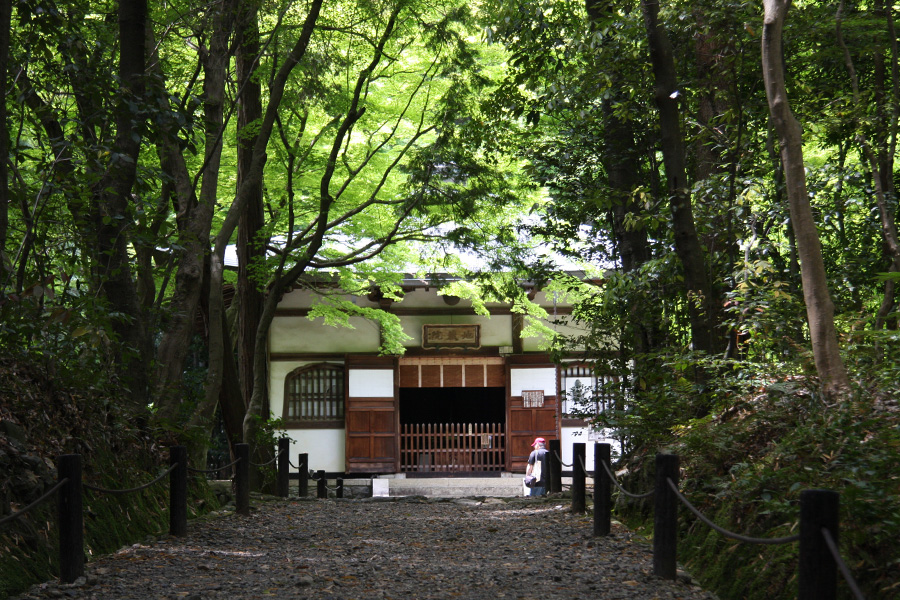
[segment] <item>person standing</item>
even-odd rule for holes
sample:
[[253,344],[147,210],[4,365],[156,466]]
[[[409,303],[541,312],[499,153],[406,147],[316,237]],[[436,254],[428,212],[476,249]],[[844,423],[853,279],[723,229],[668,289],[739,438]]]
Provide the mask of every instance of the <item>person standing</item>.
[[548,457],[548,452],[545,447],[546,443],[544,438],[538,436],[531,445],[535,449],[530,453],[526,470],[526,475],[533,475],[536,479],[533,486],[529,489],[530,491],[529,496],[542,496],[546,494],[547,484],[549,480]]

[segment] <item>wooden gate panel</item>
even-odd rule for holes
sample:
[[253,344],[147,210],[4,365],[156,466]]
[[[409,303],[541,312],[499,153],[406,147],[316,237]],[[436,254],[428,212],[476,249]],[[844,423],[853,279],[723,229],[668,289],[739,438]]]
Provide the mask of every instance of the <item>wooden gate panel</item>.
[[486,366],[486,387],[506,387],[506,377],[504,365],[500,364],[496,365],[490,364]]
[[462,370],[462,365],[445,365],[443,368],[442,387],[463,387]]
[[347,356],[348,378],[345,415],[346,421],[346,473],[394,473],[399,467],[398,429],[399,421],[397,407],[398,401],[396,391],[395,361],[388,357],[358,356]]
[[[559,439],[559,419],[558,376],[556,367],[552,364],[530,363],[509,365],[509,388],[510,396],[508,402],[509,444],[508,467],[512,472],[525,472],[529,455],[533,449],[531,445],[536,437],[542,437],[546,440]],[[528,361],[531,357],[515,357]]]
[[392,400],[364,398],[348,399],[346,419],[347,451],[347,472],[393,472],[398,454],[396,446],[396,415]]

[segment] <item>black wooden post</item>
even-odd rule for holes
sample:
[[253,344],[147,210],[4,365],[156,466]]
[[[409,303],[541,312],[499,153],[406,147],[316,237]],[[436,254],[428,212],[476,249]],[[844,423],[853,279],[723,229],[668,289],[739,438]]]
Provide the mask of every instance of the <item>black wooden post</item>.
[[549,487],[547,491],[551,493],[558,493],[562,491],[561,480],[561,472],[562,468],[560,460],[561,454],[561,440],[549,440],[549,456],[548,467],[550,472],[549,477]]
[[285,498],[289,496],[289,489],[290,465],[289,456],[290,438],[282,438],[278,440],[278,480],[277,484],[279,496]]
[[611,528],[611,491],[612,485],[604,466],[611,470],[611,446],[607,443],[594,443],[594,499],[593,536],[605,536],[610,534]]
[[336,498],[344,498],[344,482],[343,478],[336,478]]
[[586,475],[584,465],[586,453],[586,448],[585,443],[581,442],[573,443],[573,459],[572,508],[572,513],[584,514],[586,507]]
[[800,498],[799,563],[799,600],[832,600],[836,599],[837,565],[826,543],[822,531],[823,527],[829,531],[836,544],[838,543],[839,514],[839,495],[836,491],[816,489],[802,491]]
[[317,498],[322,499],[327,498],[327,481],[325,477],[325,470],[319,470],[316,472],[317,478]]
[[305,452],[298,455],[298,469],[299,473],[298,496],[302,498],[307,497],[309,492],[308,485],[309,479],[308,456]]
[[250,514],[249,493],[250,489],[249,472],[250,468],[249,451],[249,445],[245,443],[239,443],[235,445],[235,455],[237,462],[235,466],[235,491],[236,513],[246,516]]
[[187,450],[185,446],[171,446],[170,451],[170,465],[174,465],[175,469],[170,472],[170,535],[181,537],[187,535]]
[[653,558],[654,574],[665,579],[675,580],[677,568],[676,560],[677,544],[677,506],[678,500],[673,491],[669,486],[667,480],[671,480],[674,484],[678,485],[679,463],[678,455],[656,454],[656,471],[654,497],[654,515]]
[[72,583],[84,574],[83,514],[82,505],[82,470],[81,455],[75,454],[58,456],[58,481],[69,480],[60,489],[58,493],[60,579],[62,583]]

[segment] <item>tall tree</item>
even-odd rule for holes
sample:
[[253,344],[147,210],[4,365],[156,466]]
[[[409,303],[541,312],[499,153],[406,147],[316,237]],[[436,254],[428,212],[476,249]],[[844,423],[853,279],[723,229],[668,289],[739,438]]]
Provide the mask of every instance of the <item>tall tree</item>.
[[[264,224],[263,205],[263,181],[259,179],[251,182],[248,201],[238,224],[237,252],[238,266],[237,296],[239,300],[237,320],[237,337],[239,368],[242,395],[246,402],[253,393],[255,341],[263,304],[264,294],[260,290],[259,276],[254,274],[254,270],[259,270],[265,254],[265,244],[260,235]],[[261,58],[258,19],[259,8],[256,0],[242,3],[237,26],[237,38],[235,44],[236,77],[240,87],[238,102],[237,145],[237,189],[244,184],[253,161],[253,151],[256,140],[256,127],[262,117],[261,88],[259,62]],[[264,397],[262,404],[267,413],[268,401]]]
[[11,264],[5,255],[9,220],[9,172],[7,160],[9,153],[9,133],[6,108],[9,77],[9,51],[11,28],[12,0],[0,0],[0,278]]
[[[178,428],[187,415],[181,414],[186,410],[197,418],[212,412],[215,402],[203,407],[183,407],[182,385],[184,366],[195,324],[195,319],[204,289],[204,278],[208,277],[209,243],[218,196],[220,170],[225,133],[226,97],[226,83],[231,55],[229,45],[237,13],[238,0],[221,0],[210,6],[211,32],[207,40],[205,29],[198,33],[200,48],[196,72],[203,75],[202,88],[203,161],[195,175],[190,175],[183,145],[178,138],[179,121],[171,122],[172,131],[162,131],[159,140],[163,167],[174,182],[179,238],[174,291],[168,307],[168,316],[157,351],[157,365],[154,402],[158,408],[156,420],[168,427]],[[211,311],[207,323],[210,334],[220,328],[224,316]],[[189,102],[193,93],[190,88],[184,91],[183,103]],[[160,89],[158,94],[167,94],[166,89]],[[164,95],[160,102],[169,103]],[[199,180],[199,192],[195,189]]]
[[825,393],[834,398],[849,388],[849,378],[840,353],[834,321],[834,308],[828,288],[820,241],[810,205],[807,191],[801,129],[791,110],[786,91],[782,34],[789,6],[789,0],[764,0],[764,25],[762,41],[762,64],[767,97],[772,121],[779,138],[792,226],[796,239],[801,266],[801,275],[815,365]]
[[687,173],[684,139],[680,124],[679,99],[683,92],[678,87],[673,51],[667,32],[659,20],[659,3],[655,0],[641,0],[641,7],[644,15],[655,82],[654,97],[658,109],[662,151],[673,224],[674,244],[682,266],[691,326],[691,339],[693,348],[711,354],[717,351],[716,329],[711,322],[717,312],[712,308],[715,300],[707,269],[707,258],[696,230]]
[[[876,142],[871,141],[861,121],[865,111],[860,92],[859,80],[853,58],[843,34],[845,2],[841,0],[836,14],[835,37],[842,52],[851,87],[856,141],[859,145],[871,171],[875,202],[880,219],[881,231],[887,255],[890,261],[890,272],[900,273],[900,245],[894,212],[891,207],[891,200],[896,198],[893,172],[894,154],[896,147],[897,125],[900,99],[896,88],[898,84],[897,63],[898,58],[896,37],[890,12],[881,8],[878,13],[887,13],[886,19],[887,28],[893,39],[891,46],[894,88],[890,94],[885,92],[884,59],[880,52],[875,57],[875,89],[877,125],[875,129]],[[882,329],[887,314],[894,303],[894,281],[889,278],[886,282],[885,297],[876,314],[875,328]]]

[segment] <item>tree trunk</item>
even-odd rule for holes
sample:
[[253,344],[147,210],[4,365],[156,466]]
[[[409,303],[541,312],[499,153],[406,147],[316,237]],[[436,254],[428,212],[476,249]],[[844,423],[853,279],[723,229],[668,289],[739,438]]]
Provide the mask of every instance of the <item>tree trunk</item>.
[[[254,262],[263,258],[265,254],[265,242],[257,238],[263,227],[263,192],[261,179],[251,180],[248,176],[252,164],[254,148],[257,136],[253,132],[253,127],[262,118],[261,85],[254,75],[260,50],[257,3],[250,1],[243,6],[238,21],[236,48],[236,68],[238,84],[241,88],[238,111],[237,184],[238,189],[247,181],[247,203],[239,220],[237,245],[238,269],[237,294],[240,298],[238,310],[237,347],[241,395],[246,399],[251,398],[254,387],[254,358],[256,337],[264,296],[252,275]],[[268,415],[268,399],[266,393],[262,405],[262,415]],[[265,462],[261,456],[257,463]]]
[[672,216],[675,250],[682,264],[690,323],[693,349],[711,354],[717,351],[718,345],[714,339],[715,330],[710,320],[716,312],[711,310],[712,288],[707,272],[707,261],[695,227],[687,176],[684,141],[682,136],[678,108],[678,98],[680,92],[677,86],[674,59],[671,44],[665,29],[658,22],[659,3],[653,0],[642,0],[641,4],[649,43],[651,61],[655,79],[655,100],[658,108],[662,151]]
[[[204,286],[204,278],[208,273],[209,240],[217,197],[219,171],[224,131],[224,96],[229,57],[228,42],[234,25],[237,0],[228,0],[221,3],[214,19],[213,35],[204,63],[204,106],[205,146],[201,188],[198,199],[181,151],[172,143],[170,136],[164,136],[162,155],[164,168],[175,181],[178,203],[179,244],[183,249],[180,253],[175,281],[175,289],[169,305],[169,315],[157,353],[158,361],[155,383],[155,401],[159,408],[158,418],[166,426],[178,428],[184,363],[195,327],[195,320]],[[211,337],[215,327],[209,327]],[[217,392],[212,401],[217,401]]]
[[[641,208],[634,198],[634,193],[641,184],[640,166],[642,149],[638,148],[634,128],[635,121],[626,120],[617,116],[613,108],[615,101],[626,101],[624,97],[603,99],[602,106],[604,137],[603,166],[607,176],[606,184],[612,196],[611,225],[616,251],[625,274],[634,272],[651,258],[646,228],[628,226],[629,217],[640,215]],[[623,348],[630,346],[634,353],[644,353],[649,351],[657,329],[656,312],[647,310],[636,298],[628,307],[629,316],[623,336]],[[607,20],[615,17],[615,7],[607,0],[586,0],[585,5],[592,32],[596,35],[604,26]],[[611,78],[610,91],[615,94],[621,87],[618,83],[621,74],[614,68],[610,70],[605,64]]]
[[835,398],[849,388],[849,377],[840,355],[833,315],[834,307],[829,293],[819,238],[809,202],[806,186],[800,126],[791,111],[786,93],[782,41],[782,31],[789,4],[787,0],[764,0],[765,11],[762,44],[762,64],[768,102],[774,127],[779,137],[792,225],[795,232],[801,267],[801,277],[815,364],[826,397]]
[[[4,271],[7,264],[5,253],[8,230],[9,182],[7,158],[9,154],[9,139],[6,103],[7,99],[9,75],[9,54],[10,44],[12,0],[0,0],[0,274]],[[7,281],[7,277],[3,276],[3,282]]]
[[[890,271],[894,273],[900,272],[900,243],[894,214],[888,200],[894,198],[895,190],[893,179],[893,150],[895,142],[898,101],[896,88],[891,96],[892,100],[890,112],[884,105],[886,96],[884,81],[883,57],[879,51],[875,56],[876,68],[875,84],[876,112],[879,123],[875,130],[875,143],[870,142],[857,119],[853,119],[857,130],[856,140],[860,145],[871,169],[877,209],[880,217],[882,233],[888,257],[891,262]],[[853,93],[854,103],[857,110],[866,110],[862,104],[857,75],[852,57],[843,37],[842,25],[844,2],[841,1],[836,16],[836,40],[842,50]],[[883,300],[876,314],[875,329],[882,329],[887,313],[894,304],[894,284],[888,280]],[[892,54],[895,63],[897,58],[897,49],[895,41],[892,45]],[[893,21],[888,16],[888,30],[894,35]],[[894,78],[898,75],[895,67],[893,71]]]
[[112,311],[122,316],[111,319],[117,338],[123,349],[118,355],[118,368],[123,381],[130,389],[129,401],[139,409],[146,407],[149,396],[148,365],[152,356],[152,341],[148,332],[132,272],[127,230],[132,221],[130,197],[137,173],[137,165],[143,133],[143,118],[135,107],[144,102],[145,32],[147,13],[146,0],[122,0],[119,4],[119,30],[120,44],[119,67],[119,102],[116,108],[116,134],[106,171],[91,191],[98,210],[96,226],[99,264],[100,288]]
[[[320,13],[322,0],[312,0],[303,28],[294,46],[269,86],[269,103],[260,122],[259,133],[253,148],[251,164],[216,238],[210,266],[210,321],[222,319],[222,296],[224,257],[225,249],[250,197],[254,184],[262,180],[266,155],[265,150],[273,129],[288,77],[305,53]],[[222,383],[224,347],[221,328],[212,328],[210,334],[210,361],[205,394],[219,397]],[[250,416],[254,410],[253,399],[260,398],[261,390],[257,391],[254,385],[254,393],[250,400],[244,423],[244,442],[252,443],[254,431],[252,424],[248,429],[248,420]],[[255,361],[264,360],[264,345],[262,357],[256,356]],[[253,380],[257,380],[262,376],[255,371]],[[261,320],[260,328],[264,326]]]

